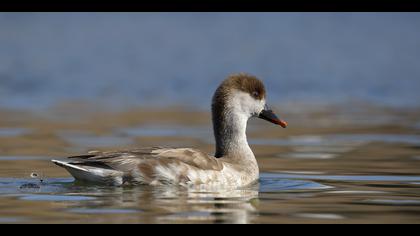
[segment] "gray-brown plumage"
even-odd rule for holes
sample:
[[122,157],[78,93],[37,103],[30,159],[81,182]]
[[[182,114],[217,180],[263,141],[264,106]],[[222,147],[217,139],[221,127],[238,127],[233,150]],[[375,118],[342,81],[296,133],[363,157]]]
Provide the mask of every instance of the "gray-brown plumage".
[[189,186],[224,186],[237,187],[250,184],[258,179],[259,171],[255,157],[246,140],[246,128],[247,120],[251,117],[259,117],[277,124],[279,120],[269,111],[264,110],[266,94],[263,83],[254,76],[246,74],[236,74],[230,76],[217,88],[212,101],[212,117],[216,146],[216,156],[211,156],[198,150],[189,148],[169,148],[159,147],[143,148],[110,152],[101,152],[95,151],[82,155],[69,157],[68,161],[53,160],[54,163],[67,169],[77,180],[115,185],[132,184],[139,184],[158,185],[167,184]]

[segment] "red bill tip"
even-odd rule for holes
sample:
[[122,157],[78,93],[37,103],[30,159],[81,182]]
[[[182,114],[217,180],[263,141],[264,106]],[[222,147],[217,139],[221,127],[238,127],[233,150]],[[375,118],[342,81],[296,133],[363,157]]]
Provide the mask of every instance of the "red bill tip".
[[281,127],[286,128],[288,124],[287,123],[287,122],[283,120],[279,120],[278,119],[277,124],[279,124]]

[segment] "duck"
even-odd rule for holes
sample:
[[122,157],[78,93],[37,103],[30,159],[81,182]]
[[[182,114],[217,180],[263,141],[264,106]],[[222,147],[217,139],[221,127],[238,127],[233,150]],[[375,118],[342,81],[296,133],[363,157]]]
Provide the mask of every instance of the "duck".
[[108,151],[91,151],[81,155],[71,156],[64,160],[51,160],[55,164],[64,168],[79,182],[116,186],[131,185],[141,185],[160,186],[165,185],[193,187],[204,186],[238,188],[248,186],[258,182],[259,176],[259,167],[255,156],[248,143],[246,133],[247,123],[250,118],[259,118],[285,128],[288,124],[283,120],[279,119],[273,111],[266,105],[266,91],[263,82],[255,76],[246,73],[230,74],[217,88],[212,98],[211,109],[213,129],[215,141],[215,154],[211,155],[197,149],[191,148],[155,147],[143,147],[130,150]]

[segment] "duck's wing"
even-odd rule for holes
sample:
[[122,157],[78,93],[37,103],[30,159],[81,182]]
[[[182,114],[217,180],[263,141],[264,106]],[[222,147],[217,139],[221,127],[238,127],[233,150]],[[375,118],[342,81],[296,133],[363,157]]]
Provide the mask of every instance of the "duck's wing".
[[103,182],[108,182],[112,184],[120,185],[126,182],[130,182],[144,184],[158,184],[164,182],[185,182],[192,181],[192,174],[202,171],[221,171],[223,167],[222,163],[217,159],[198,150],[189,148],[173,148],[152,147],[148,148],[143,148],[110,152],[103,152],[95,151],[82,155],[69,157],[69,161],[61,161],[53,160],[54,163],[67,169],[76,179],[88,181]]

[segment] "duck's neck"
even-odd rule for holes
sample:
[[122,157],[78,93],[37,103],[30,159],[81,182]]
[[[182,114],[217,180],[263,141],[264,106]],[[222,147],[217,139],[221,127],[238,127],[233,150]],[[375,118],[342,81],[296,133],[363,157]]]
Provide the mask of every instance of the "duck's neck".
[[251,149],[248,144],[246,134],[246,129],[247,125],[248,117],[232,110],[226,110],[217,114],[213,113],[213,124],[214,132],[216,143],[216,152],[215,157],[220,158],[222,157],[236,160],[244,162],[249,161],[253,163],[256,163],[255,157]]

